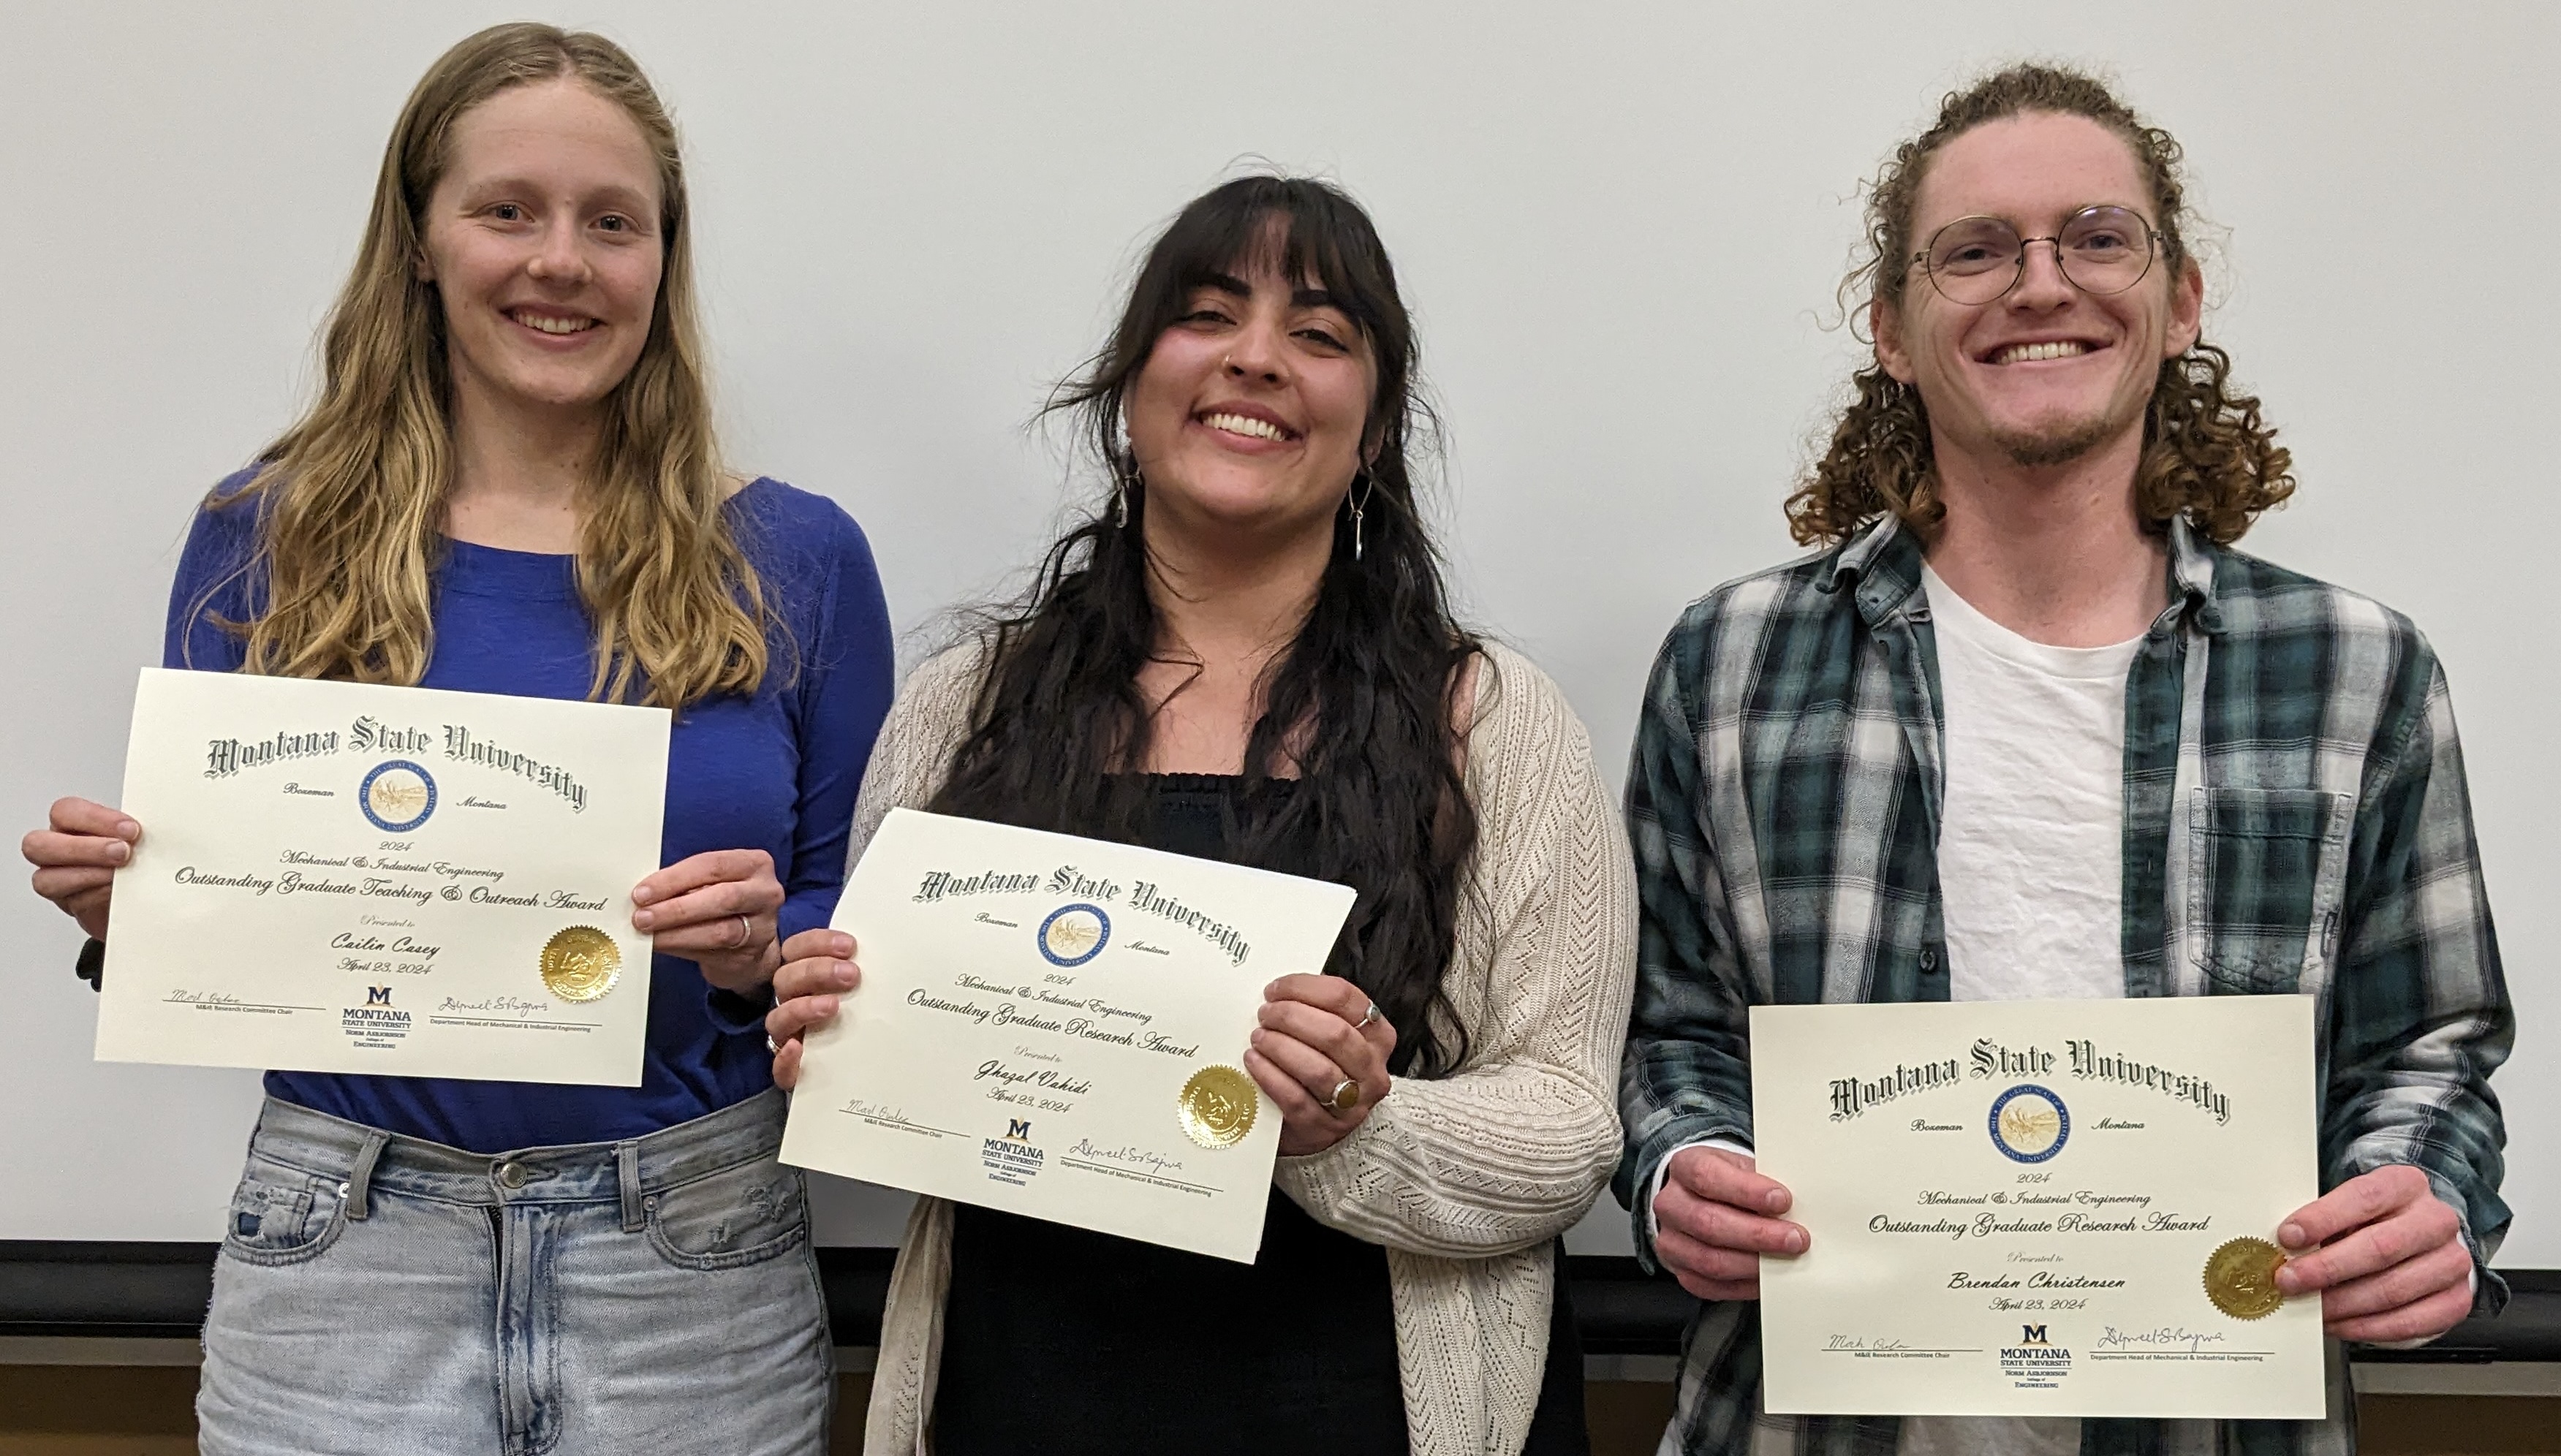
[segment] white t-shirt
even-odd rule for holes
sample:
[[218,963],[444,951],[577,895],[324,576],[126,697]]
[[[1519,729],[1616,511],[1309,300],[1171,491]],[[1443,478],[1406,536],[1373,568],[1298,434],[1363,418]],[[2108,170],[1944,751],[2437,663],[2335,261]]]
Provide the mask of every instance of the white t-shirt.
[[[1945,771],[1938,865],[1953,1001],[2123,997],[2122,950],[2122,857],[2126,684],[2140,638],[2096,649],[2035,643],[1984,616],[1925,566],[1924,586],[1933,617],[1943,708]],[[1903,1421],[1899,1456],[2073,1456],[2079,1449],[2078,1419],[1913,1417]]]
[[2121,911],[2125,719],[2128,675],[2141,639],[2096,648],[2057,647],[2031,641],[1981,614],[1925,566],[1923,582],[1933,614],[1943,709],[1945,772],[1938,864],[1953,1000],[2101,999],[2124,996]]

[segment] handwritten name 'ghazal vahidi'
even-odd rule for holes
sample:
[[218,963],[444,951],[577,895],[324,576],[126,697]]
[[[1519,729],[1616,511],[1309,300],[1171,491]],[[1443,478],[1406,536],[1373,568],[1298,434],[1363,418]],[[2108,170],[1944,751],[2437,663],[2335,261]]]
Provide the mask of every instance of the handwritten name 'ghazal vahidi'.
[[2102,1081],[2146,1088],[2201,1109],[2221,1125],[2230,1121],[2230,1099],[2209,1079],[2104,1050],[2093,1040],[2066,1040],[2062,1057],[2037,1046],[2017,1051],[1986,1039],[1977,1039],[1966,1055],[1895,1065],[1870,1076],[1839,1077],[1828,1082],[1831,1121],[1844,1121],[1909,1095],[1945,1089],[1970,1081],[2053,1076],[2061,1070],[2077,1081]]
[[[560,796],[576,812],[583,812],[588,798],[588,788],[566,769],[476,735],[466,725],[444,724],[433,729],[386,725],[368,716],[360,716],[343,731],[332,728],[281,730],[251,740],[228,736],[208,739],[206,778],[227,778],[244,771],[344,753],[371,755],[409,753],[438,757],[448,762],[466,762],[520,776]],[[298,785],[287,786],[293,792],[309,792]]]
[[1154,883],[1142,880],[1125,887],[1107,877],[1093,877],[1074,866],[1059,866],[1045,874],[983,870],[964,872],[933,871],[925,874],[912,899],[919,904],[974,895],[1071,895],[1147,914],[1190,930],[1217,946],[1237,967],[1246,964],[1253,949],[1237,928],[1181,901]]

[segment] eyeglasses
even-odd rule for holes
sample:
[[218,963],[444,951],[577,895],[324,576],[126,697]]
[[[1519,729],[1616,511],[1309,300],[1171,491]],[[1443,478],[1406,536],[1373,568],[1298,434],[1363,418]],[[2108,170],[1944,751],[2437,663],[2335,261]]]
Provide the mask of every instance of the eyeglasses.
[[2004,296],[2023,278],[2028,245],[2038,243],[2051,243],[2062,275],[2083,292],[2102,296],[2124,292],[2142,279],[2165,241],[2137,212],[2115,206],[2093,206],[2072,215],[2052,237],[2022,239],[2013,225],[1999,218],[1976,216],[1958,219],[1940,228],[1912,261],[1923,266],[1937,290],[1952,302],[1969,305],[1987,304]]

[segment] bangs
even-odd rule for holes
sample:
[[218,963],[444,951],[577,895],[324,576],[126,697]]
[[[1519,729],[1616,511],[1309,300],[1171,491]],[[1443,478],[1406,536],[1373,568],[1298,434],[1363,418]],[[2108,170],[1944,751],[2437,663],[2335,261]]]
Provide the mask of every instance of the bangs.
[[[1357,209],[1326,187],[1297,179],[1247,178],[1217,190],[1178,217],[1160,243],[1153,270],[1168,280],[1177,296],[1228,278],[1248,279],[1267,272],[1292,283],[1311,282],[1325,291],[1375,345],[1383,322],[1397,311],[1383,247]],[[1180,296],[1166,300],[1165,323],[1180,306]]]

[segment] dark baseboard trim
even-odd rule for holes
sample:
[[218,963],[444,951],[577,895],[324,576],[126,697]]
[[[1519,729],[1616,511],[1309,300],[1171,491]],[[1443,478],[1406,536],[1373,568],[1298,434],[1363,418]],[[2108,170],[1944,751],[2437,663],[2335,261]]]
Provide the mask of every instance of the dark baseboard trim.
[[[194,1338],[200,1334],[218,1245],[208,1243],[23,1240],[0,1240],[0,1337]],[[1571,1300],[1586,1354],[1607,1356],[1672,1356],[1696,1302],[1667,1279],[1645,1275],[1632,1257],[1573,1255],[1566,1261]],[[2561,1270],[2502,1270],[2516,1295],[2500,1319],[2470,1321],[2433,1346],[2412,1352],[2356,1351],[2363,1362],[2448,1364],[2561,1361]],[[835,1345],[876,1345],[894,1254],[887,1248],[823,1247],[816,1251]]]

